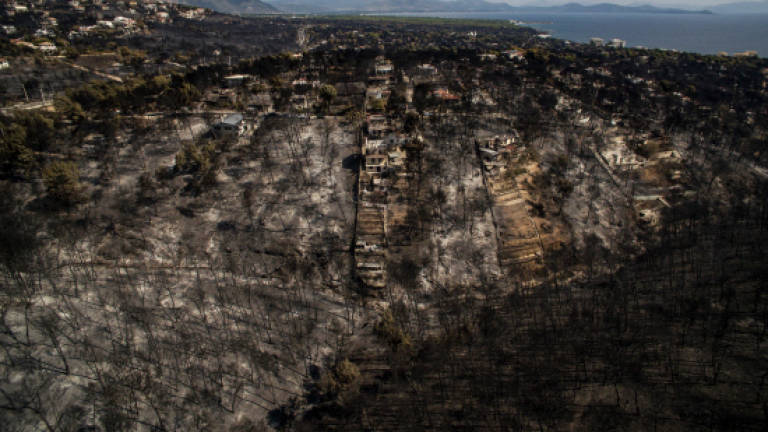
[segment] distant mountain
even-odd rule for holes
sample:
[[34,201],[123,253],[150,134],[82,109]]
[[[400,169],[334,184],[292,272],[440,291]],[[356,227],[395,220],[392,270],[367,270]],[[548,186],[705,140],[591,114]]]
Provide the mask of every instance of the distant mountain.
[[714,13],[729,14],[746,14],[763,13],[768,14],[768,0],[762,1],[737,2],[717,5],[710,8]]
[[672,8],[661,8],[649,5],[631,6],[625,6],[609,3],[603,3],[591,5],[584,5],[577,3],[568,3],[561,6],[544,7],[536,8],[529,8],[550,12],[587,13],[651,13],[674,14],[710,14],[713,12],[706,10],[692,10]]
[[382,12],[386,13],[407,12],[497,12],[514,10],[511,6],[503,3],[493,3],[480,0],[452,0],[448,1],[432,0],[270,0],[271,4],[283,11],[307,13],[328,12],[360,12],[377,13]]
[[390,13],[405,12],[531,12],[554,13],[660,13],[673,14],[712,13],[708,11],[694,11],[681,9],[661,8],[648,5],[636,6],[624,6],[608,3],[604,3],[586,6],[578,3],[569,3],[559,6],[540,7],[532,6],[513,7],[505,3],[493,3],[482,0],[449,0],[445,1],[437,0],[270,0],[278,9],[288,12],[311,13],[336,12]]
[[279,12],[276,8],[259,0],[179,0],[179,3],[185,4],[193,6],[209,8],[218,12],[227,13],[245,13],[250,14],[275,13]]

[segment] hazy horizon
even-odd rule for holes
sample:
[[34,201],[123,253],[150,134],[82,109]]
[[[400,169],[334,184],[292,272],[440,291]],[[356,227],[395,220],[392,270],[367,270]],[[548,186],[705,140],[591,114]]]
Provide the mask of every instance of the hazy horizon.
[[[768,0],[664,0],[483,0],[490,3],[504,3],[517,7],[524,6],[537,7],[558,6],[570,3],[578,3],[584,5],[591,5],[603,3],[609,3],[627,6],[635,6],[650,5],[663,8],[676,8],[694,10],[701,10],[734,3],[745,3],[768,4]],[[305,4],[308,2],[301,0],[263,0],[267,3],[279,4],[282,3],[290,3]],[[457,1],[458,0],[437,0],[447,2]]]
[[[557,5],[569,3],[591,4],[608,3],[627,5],[645,5],[649,4],[655,6],[684,5],[688,7],[705,7],[723,4],[740,2],[759,3],[767,0],[731,0],[715,1],[706,0],[702,1],[698,0],[487,0],[485,1],[496,3],[505,3],[518,6],[551,5]],[[451,0],[442,0],[446,2]]]
[[[720,1],[714,0],[647,0],[485,0],[494,3],[506,3],[515,6],[554,6],[569,3],[579,3],[585,5],[604,3],[610,3],[629,6],[650,5],[660,7],[667,7],[693,9],[704,9],[719,5],[733,3],[766,3],[768,0],[724,0]],[[451,0],[441,0],[445,2]]]

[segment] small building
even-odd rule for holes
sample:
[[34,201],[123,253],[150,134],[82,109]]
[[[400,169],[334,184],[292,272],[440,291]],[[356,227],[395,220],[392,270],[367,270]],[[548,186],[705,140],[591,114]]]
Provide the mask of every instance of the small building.
[[419,73],[425,75],[433,75],[437,73],[437,68],[434,66],[430,64],[422,64],[417,67]]
[[50,42],[43,42],[36,46],[36,48],[40,51],[49,54],[55,53],[57,50],[57,46]]
[[0,58],[0,70],[4,70],[10,68],[10,65],[7,59],[4,58]]
[[361,261],[357,263],[358,273],[367,285],[377,288],[382,288],[385,286],[384,275],[385,268],[383,263],[374,261],[369,261],[367,262]]
[[503,54],[510,60],[516,60],[514,61],[520,60],[524,58],[524,55],[522,51],[518,50],[508,50],[501,53]]
[[498,151],[512,144],[514,140],[511,136],[504,135],[504,136],[495,135],[493,136],[488,136],[478,139],[478,148],[482,150],[483,149],[487,149],[491,150]]
[[605,44],[604,40],[601,38],[596,37],[592,37],[591,39],[590,37],[590,44],[594,46],[604,46]]
[[125,28],[132,27],[135,25],[135,21],[133,19],[121,16],[117,16],[112,21],[114,26],[124,27]]
[[657,160],[661,160],[669,162],[678,162],[682,160],[681,155],[675,150],[670,150],[668,151],[661,151],[654,154],[650,159]]
[[311,104],[309,99],[307,95],[301,94],[293,94],[290,98],[290,103],[293,108],[300,111],[308,110]]
[[397,166],[403,165],[406,155],[402,150],[402,146],[406,144],[408,137],[395,133],[391,133],[382,139],[372,139],[364,138],[363,150],[364,160],[364,167],[363,171],[367,174],[378,178],[380,174],[387,170],[391,163]]
[[53,33],[48,29],[43,27],[36,30],[35,29],[34,36],[37,38],[41,38],[51,36]]
[[388,160],[388,165],[394,167],[400,167],[404,166],[407,157],[407,153],[403,149],[398,147],[394,149],[387,154]]
[[367,116],[367,120],[370,125],[379,124],[379,125],[383,125],[387,123],[387,118],[385,115],[377,114],[370,114]]
[[480,148],[480,153],[483,159],[486,160],[495,160],[500,152],[498,152],[489,148]]
[[246,74],[237,74],[233,75],[230,75],[223,78],[225,86],[230,88],[242,86],[245,83],[250,80],[251,76]]
[[366,253],[370,254],[378,252],[383,250],[383,248],[379,241],[372,241],[369,239],[359,239],[356,241],[355,250],[356,253]]
[[372,86],[385,86],[389,84],[390,84],[390,78],[391,76],[387,74],[388,75],[374,75],[368,78],[369,85]]
[[318,86],[319,82],[316,80],[310,81],[304,77],[293,80],[291,84],[295,92],[305,93],[310,91],[314,88]]
[[383,139],[385,135],[392,132],[392,129],[386,124],[373,123],[368,125],[367,132],[368,137],[375,140],[379,140]]
[[404,146],[409,140],[409,136],[403,134],[397,133],[391,133],[387,135],[387,136],[383,138],[382,143],[387,149],[391,149],[397,147]]
[[249,110],[258,113],[262,114],[266,114],[270,113],[274,111],[274,106],[273,101],[271,96],[268,92],[264,92],[256,95],[252,98],[248,106]]
[[232,136],[237,136],[241,135],[245,132],[246,128],[243,115],[239,113],[234,113],[223,118],[220,122],[213,125],[211,129],[215,137]]
[[392,132],[392,128],[387,121],[386,116],[382,115],[372,114],[367,116],[367,137],[372,140],[378,140],[374,142],[376,142],[383,139],[386,135]]
[[608,46],[612,48],[625,48],[627,42],[621,39],[615,38],[613,39],[612,39]]
[[445,88],[438,88],[432,91],[432,95],[435,99],[446,102],[457,102],[460,98]]
[[387,75],[392,73],[393,71],[393,66],[391,62],[389,61],[381,61],[376,64],[374,68],[374,71],[376,75]]
[[735,57],[757,57],[758,54],[757,51],[750,50],[752,51],[747,51],[735,53],[732,55]]
[[371,174],[377,173],[381,173],[387,169],[388,163],[388,154],[374,153],[372,154],[365,154],[365,172]]
[[386,99],[391,92],[387,87],[383,86],[371,86],[366,91],[366,97],[374,99]]

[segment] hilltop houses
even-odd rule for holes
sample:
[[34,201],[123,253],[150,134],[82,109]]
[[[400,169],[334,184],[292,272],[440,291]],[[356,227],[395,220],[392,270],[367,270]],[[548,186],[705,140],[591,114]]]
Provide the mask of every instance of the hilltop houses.
[[239,113],[236,113],[225,116],[220,122],[216,123],[211,127],[211,131],[215,137],[232,137],[241,135],[246,131],[246,126],[243,115]]
[[381,60],[376,63],[374,70],[375,75],[387,75],[391,74],[394,70],[392,62],[388,60]]
[[626,41],[617,38],[613,38],[608,45],[609,47],[614,48],[625,48],[626,46]]

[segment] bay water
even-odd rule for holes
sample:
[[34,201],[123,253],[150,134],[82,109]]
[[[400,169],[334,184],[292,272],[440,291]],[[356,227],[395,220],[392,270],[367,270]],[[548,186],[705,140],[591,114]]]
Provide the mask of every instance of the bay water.
[[707,54],[730,53],[756,50],[761,57],[768,57],[768,14],[737,15],[733,14],[667,14],[621,13],[457,13],[406,13],[397,15],[457,18],[515,20],[522,21],[526,25],[548,33],[557,38],[586,43],[593,37],[598,37],[608,41],[613,38],[626,40],[628,47],[639,47],[669,49]]

